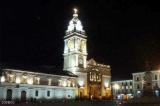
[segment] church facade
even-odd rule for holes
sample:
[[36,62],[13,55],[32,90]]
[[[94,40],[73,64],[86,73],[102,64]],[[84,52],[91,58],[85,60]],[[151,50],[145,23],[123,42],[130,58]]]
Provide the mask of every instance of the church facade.
[[[77,11],[75,8],[74,12],[73,17],[70,21],[64,37],[64,54],[63,52],[64,62],[63,71],[56,72],[54,73],[53,69],[50,69],[52,73],[46,73],[45,69],[40,71],[28,70],[3,68],[1,72],[1,76],[0,91],[0,99],[3,100],[19,100],[23,101],[30,100],[42,100],[65,99],[73,99],[77,98],[86,99],[103,99],[110,98],[111,96],[111,69],[109,65],[100,64],[98,63],[93,59],[87,60],[87,37],[80,20],[79,21]],[[40,73],[43,72],[45,73]]]

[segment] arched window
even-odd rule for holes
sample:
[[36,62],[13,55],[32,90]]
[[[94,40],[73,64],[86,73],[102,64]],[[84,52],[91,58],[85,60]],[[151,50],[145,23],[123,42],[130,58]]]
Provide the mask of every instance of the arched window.
[[35,96],[38,96],[38,90],[35,91]]
[[157,75],[155,75],[155,80],[157,80]]
[[11,89],[7,89],[7,93],[6,98],[7,101],[11,101],[12,99],[12,90]]
[[92,83],[92,81],[95,82],[100,82],[102,77],[101,76],[100,72],[96,69],[91,69],[93,70],[89,72],[89,79]]
[[24,102],[26,101],[26,91],[22,91],[21,94],[21,101]]
[[50,91],[47,91],[47,95],[49,98],[50,94]]

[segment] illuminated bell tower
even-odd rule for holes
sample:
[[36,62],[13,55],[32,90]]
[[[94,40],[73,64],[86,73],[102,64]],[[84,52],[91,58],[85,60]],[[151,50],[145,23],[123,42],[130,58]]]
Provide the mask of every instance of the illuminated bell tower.
[[66,31],[66,35],[64,37],[64,66],[63,70],[66,70],[71,72],[75,74],[82,68],[86,68],[87,51],[86,45],[87,41],[87,36],[85,34],[85,30],[84,32],[83,27],[80,20],[78,18],[77,9],[74,9],[74,12],[73,17],[70,21],[68,27],[68,29]]

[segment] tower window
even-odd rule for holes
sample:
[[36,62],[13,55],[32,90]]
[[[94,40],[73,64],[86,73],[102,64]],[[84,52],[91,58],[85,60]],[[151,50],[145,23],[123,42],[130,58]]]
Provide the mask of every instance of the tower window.
[[157,75],[155,75],[155,80],[157,80]]
[[138,78],[137,76],[136,81],[139,81],[139,77]]
[[140,87],[138,83],[137,85],[137,89],[140,89]]

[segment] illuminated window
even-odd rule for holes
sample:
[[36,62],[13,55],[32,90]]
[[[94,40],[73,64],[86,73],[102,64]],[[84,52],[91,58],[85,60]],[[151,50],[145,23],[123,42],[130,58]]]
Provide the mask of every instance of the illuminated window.
[[90,72],[89,75],[90,81],[99,82],[101,81],[101,75],[98,70],[94,69],[91,70],[94,72]]
[[128,89],[128,86],[126,86],[126,89]]

